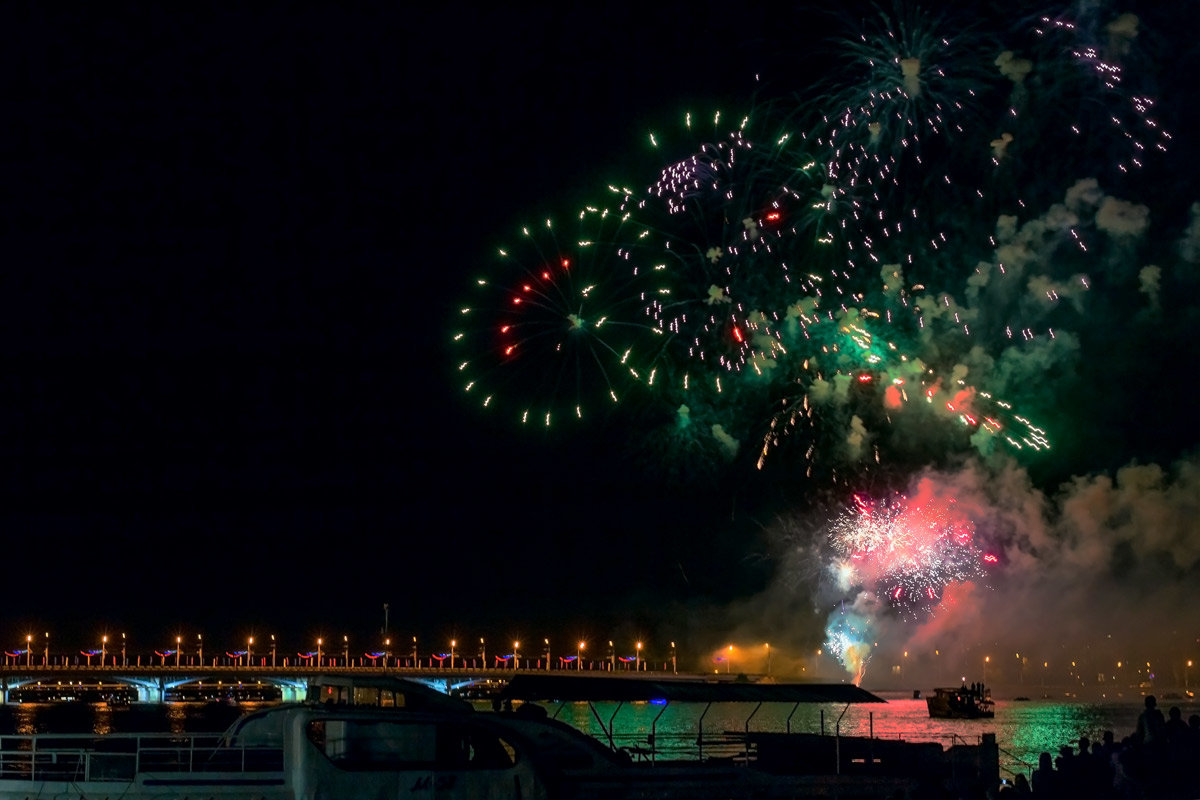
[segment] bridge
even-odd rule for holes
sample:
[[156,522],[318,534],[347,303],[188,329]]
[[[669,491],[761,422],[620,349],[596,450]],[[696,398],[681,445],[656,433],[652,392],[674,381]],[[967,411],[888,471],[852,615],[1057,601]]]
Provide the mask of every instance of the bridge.
[[35,665],[0,665],[0,702],[10,703],[10,692],[31,685],[74,683],[91,686],[100,685],[122,686],[137,690],[137,702],[164,703],[168,691],[195,684],[218,684],[232,686],[264,683],[278,688],[284,701],[303,701],[310,679],[320,676],[387,676],[414,679],[446,692],[487,681],[505,682],[516,674],[562,674],[629,678],[672,677],[714,677],[677,674],[670,663],[664,664],[668,669],[648,669],[649,664],[641,661],[639,670],[612,668],[608,662],[594,662],[574,668],[547,670],[538,661],[518,669],[488,668],[470,665],[447,667],[303,665],[273,666],[264,664],[200,665]]

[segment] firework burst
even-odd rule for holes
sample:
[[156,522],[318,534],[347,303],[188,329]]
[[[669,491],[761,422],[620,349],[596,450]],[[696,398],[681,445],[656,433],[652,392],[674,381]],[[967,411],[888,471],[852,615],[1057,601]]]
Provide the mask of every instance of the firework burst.
[[597,208],[581,211],[571,238],[565,238],[550,219],[538,228],[524,228],[518,246],[499,249],[496,271],[476,281],[478,303],[460,309],[463,326],[453,339],[464,358],[458,364],[464,390],[486,408],[504,408],[517,422],[549,426],[560,419],[578,419],[619,402],[635,384],[653,384],[656,347],[662,343],[657,330],[642,320],[639,275],[626,262],[626,254],[616,242],[622,223],[620,216]]
[[992,558],[977,544],[973,522],[957,510],[953,499],[933,497],[927,486],[913,498],[901,496],[875,501],[856,494],[853,507],[832,525],[830,543],[837,556],[829,568],[840,591],[871,593],[895,610],[913,616],[938,606],[946,585],[981,578]]

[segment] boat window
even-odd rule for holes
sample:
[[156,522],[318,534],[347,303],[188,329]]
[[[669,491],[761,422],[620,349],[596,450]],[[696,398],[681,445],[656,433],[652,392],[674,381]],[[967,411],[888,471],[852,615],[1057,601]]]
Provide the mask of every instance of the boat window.
[[343,705],[347,703],[349,699],[349,687],[343,686],[325,685],[320,688],[320,702],[329,705]]
[[516,762],[516,752],[512,745],[489,730],[462,725],[444,725],[439,728],[438,757],[438,768],[455,770],[468,769],[507,769]]
[[439,770],[454,771],[480,769],[507,769],[516,762],[516,750],[509,743],[490,731],[463,725],[446,724],[438,725],[431,722],[381,720],[316,720],[310,723],[307,730],[308,738],[325,756],[342,769],[358,771],[397,770]]
[[230,744],[237,746],[267,746],[278,747],[283,745],[283,715],[267,713],[261,716],[251,717],[245,720],[239,725],[230,739]]
[[353,690],[353,704],[358,705],[379,706],[381,690],[376,687],[370,687],[356,686]]
[[343,769],[360,770],[430,769],[436,760],[436,726],[427,722],[347,720],[319,720],[309,723],[308,738],[333,762]]

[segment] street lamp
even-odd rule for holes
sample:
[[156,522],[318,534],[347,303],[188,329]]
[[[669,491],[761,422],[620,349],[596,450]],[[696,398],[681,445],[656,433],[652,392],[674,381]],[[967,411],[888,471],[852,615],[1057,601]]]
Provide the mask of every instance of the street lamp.
[[322,652],[323,638],[318,637],[317,642],[317,648],[316,661],[318,668],[322,665]]
[[1189,689],[1189,673],[1190,669],[1193,665],[1193,661],[1190,659],[1186,661],[1185,668],[1185,693],[1190,694]]
[[49,666],[49,633],[45,631],[45,639],[44,662],[44,666]]
[[344,645],[343,650],[344,662],[344,666],[349,667],[349,656],[348,635],[344,635],[343,640]]
[[413,641],[413,648],[412,652],[413,656],[413,668],[415,669],[419,666],[418,659],[418,650],[417,637],[413,635],[412,643]]
[[550,660],[551,656],[550,645],[548,638],[544,639],[545,646],[545,650],[546,670],[550,670]]
[[123,631],[122,636],[122,667],[127,666],[127,638],[125,633]]
[[199,666],[203,667],[204,660],[203,657],[203,645],[202,634],[197,634],[198,658]]
[[585,648],[586,644],[583,640],[578,643],[577,654],[577,671],[582,671],[582,650]]
[[384,668],[387,669],[390,658],[390,646],[391,642],[389,637],[384,642],[385,646],[384,655]]
[[608,643],[609,648],[610,666],[610,671],[615,671],[615,653],[614,642],[610,639]]
[[484,637],[480,637],[480,650],[482,669],[487,669],[486,648]]
[[452,639],[450,643],[450,669],[454,669],[454,653],[456,645],[456,640]]
[[640,656],[643,645],[641,641],[636,642],[635,657],[635,672],[640,670]]
[[672,670],[673,674],[677,674],[677,653],[676,644],[673,640],[671,643],[671,656]]
[[100,665],[104,667],[106,656],[106,648],[108,639],[107,635],[102,635],[102,643],[101,660]]
[[27,658],[27,667],[31,667],[31,647],[32,635],[27,633],[27,646],[26,650]]
[[987,667],[990,662],[990,656],[985,656],[983,668],[983,683],[986,687],[987,681]]
[[176,665],[177,669],[180,665],[181,653],[181,636],[176,636]]
[[271,665],[273,669],[276,665],[276,637],[272,634],[270,638],[271,640]]
[[728,655],[726,660],[727,670],[727,674],[731,673],[730,672],[734,646],[731,643],[728,647]]
[[519,659],[519,647],[520,643],[518,640],[514,640],[513,645],[513,668],[515,671],[518,667]]
[[252,648],[254,640],[254,636],[249,636],[248,641],[246,653],[246,663],[247,667],[252,666]]

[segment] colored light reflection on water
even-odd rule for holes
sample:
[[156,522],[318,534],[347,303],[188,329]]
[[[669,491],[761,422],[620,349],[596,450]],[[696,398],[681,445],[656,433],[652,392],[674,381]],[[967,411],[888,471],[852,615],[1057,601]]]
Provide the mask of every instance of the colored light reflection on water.
[[[827,704],[794,706],[780,704],[733,703],[712,705],[706,712],[704,703],[672,703],[665,707],[649,703],[594,703],[594,713],[587,703],[543,704],[551,715],[605,742],[608,738],[602,726],[612,725],[614,745],[646,749],[649,735],[653,730],[658,758],[695,758],[699,755],[696,741],[699,728],[704,728],[704,756],[721,755],[721,740],[724,733],[783,732],[789,728],[794,732],[824,733],[906,740],[912,742],[932,741],[947,747],[957,744],[978,744],[983,733],[994,733],[1000,749],[1001,775],[1030,774],[1043,750],[1056,756],[1063,745],[1077,749],[1080,735],[1099,740],[1105,730],[1112,730],[1117,741],[1133,732],[1143,704],[1141,698],[1096,703],[1054,699],[1022,701],[997,700],[995,718],[988,720],[930,719],[925,700],[881,693],[888,703],[845,706]],[[1195,700],[1159,702],[1164,712],[1172,703],[1179,704],[1185,718],[1200,711]],[[726,747],[735,751],[741,744]]]

